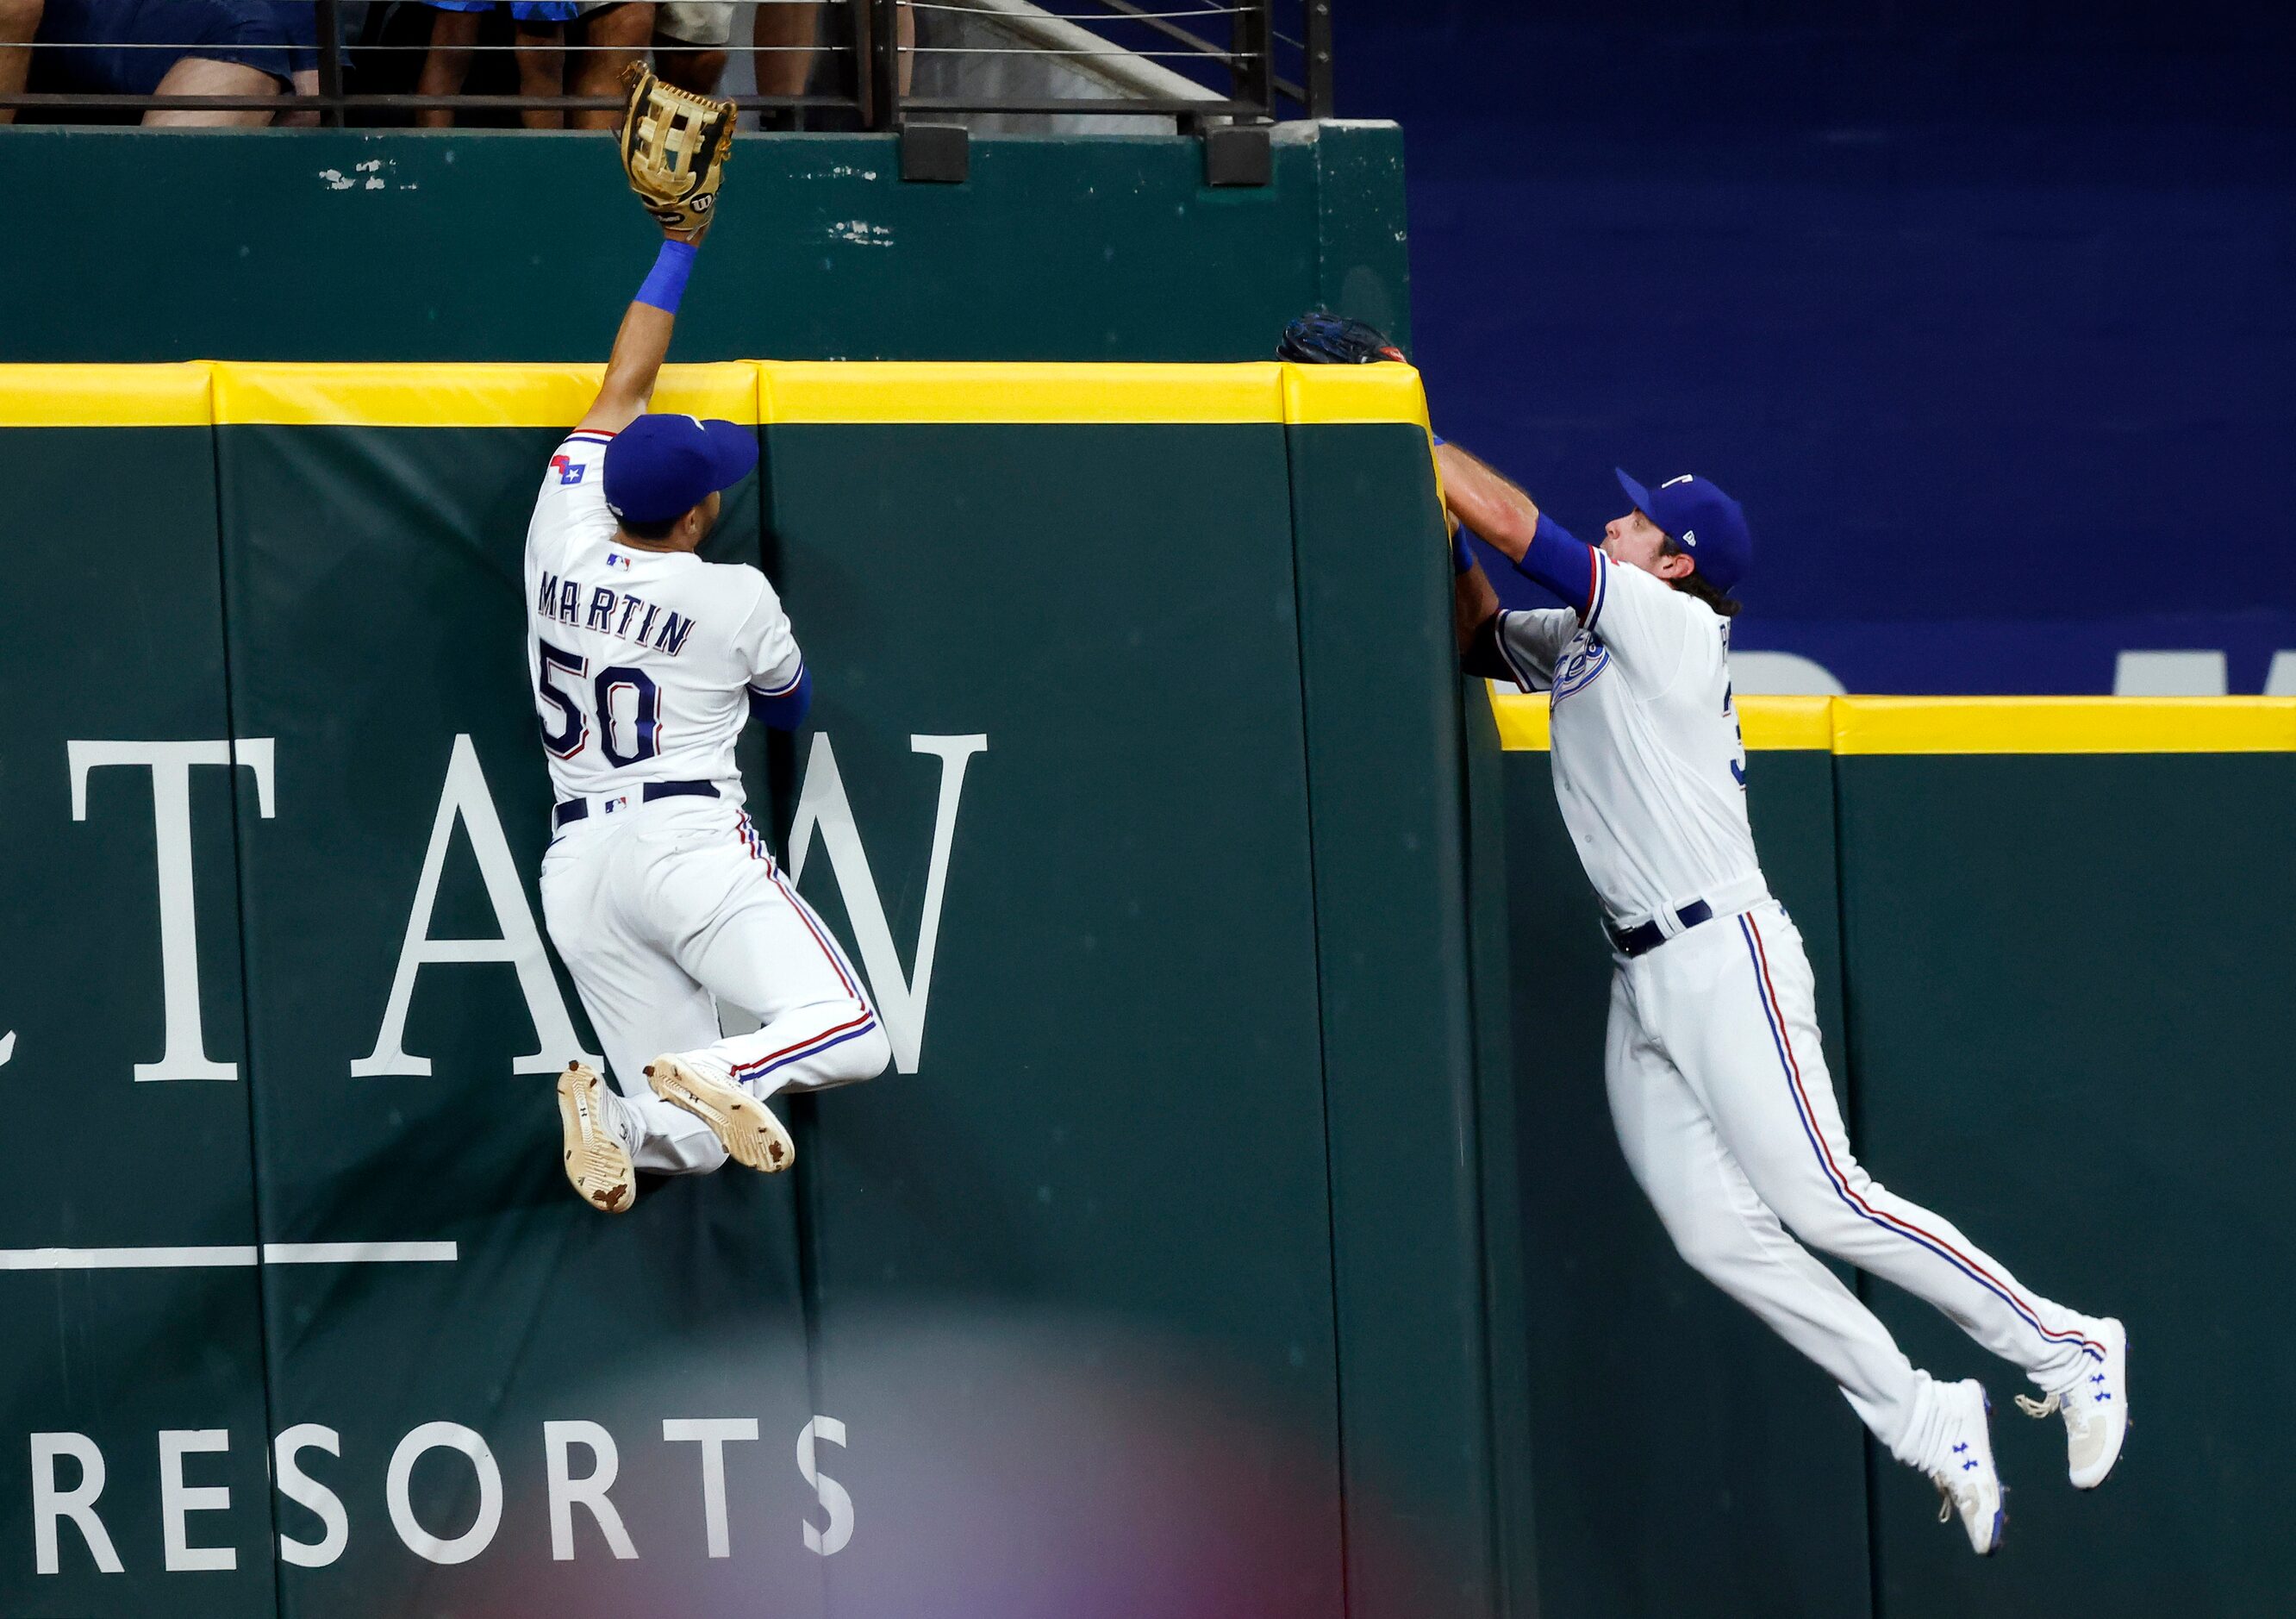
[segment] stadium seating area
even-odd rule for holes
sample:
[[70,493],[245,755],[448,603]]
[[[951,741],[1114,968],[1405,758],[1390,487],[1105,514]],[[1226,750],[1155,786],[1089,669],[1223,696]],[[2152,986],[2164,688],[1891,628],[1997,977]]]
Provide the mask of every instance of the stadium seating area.
[[[810,0],[350,0],[332,9],[345,94],[367,97],[468,98],[496,103],[371,107],[362,121],[444,127],[472,121],[547,128],[609,127],[611,107],[562,105],[571,98],[612,99],[626,63],[648,57],[666,79],[699,92],[854,100],[850,20],[845,4]],[[35,110],[28,118],[141,119],[147,124],[242,126],[318,121],[314,112],[265,103],[320,93],[320,10],[315,0],[5,0],[0,6],[0,96],[29,91],[73,95],[81,104]],[[133,96],[195,104],[127,107],[118,100]],[[914,45],[914,13],[903,7],[903,45]],[[810,127],[837,127],[840,119],[812,108]],[[801,127],[806,113],[792,108],[775,121]]]

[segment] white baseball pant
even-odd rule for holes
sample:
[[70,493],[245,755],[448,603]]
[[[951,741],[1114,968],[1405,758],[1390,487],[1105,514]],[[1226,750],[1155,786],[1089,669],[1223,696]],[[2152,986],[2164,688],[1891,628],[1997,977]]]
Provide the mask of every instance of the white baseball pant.
[[1946,1220],[1874,1183],[1852,1155],[1820,1048],[1811,972],[1798,930],[1773,900],[1742,914],[1702,924],[1616,967],[1608,1027],[1606,1079],[1613,1118],[1628,1164],[1685,1259],[1833,1377],[1862,1419],[1900,1460],[1926,1467],[1932,1406],[1928,1374],[1915,1370],[1879,1319],[1802,1243],[1888,1279],[1934,1305],[1987,1349],[2021,1368],[2046,1390],[2063,1387],[2103,1351],[2092,1321],[2031,1292]]
[[[875,1077],[890,1060],[890,1045],[860,979],[823,923],[795,891],[743,810],[726,800],[685,795],[587,816],[559,833],[542,861],[541,889],[546,927],[587,1008],[626,1108],[622,1119],[636,1168],[669,1173],[708,1173],[726,1160],[725,1146],[701,1120],[655,1097],[644,1077],[644,1065],[666,1052],[761,1099],[783,1089],[819,1089]],[[749,1010],[763,1025],[751,1033],[723,1037],[718,1003]]]

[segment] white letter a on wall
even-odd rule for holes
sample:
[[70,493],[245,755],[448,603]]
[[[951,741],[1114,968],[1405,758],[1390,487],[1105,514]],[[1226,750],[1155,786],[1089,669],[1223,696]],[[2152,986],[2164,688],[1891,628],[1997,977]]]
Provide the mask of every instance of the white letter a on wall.
[[[540,1043],[538,1049],[514,1061],[514,1072],[551,1073],[578,1056],[596,1064],[601,1059],[582,1051],[552,971],[470,736],[457,735],[381,1029],[373,1053],[350,1064],[352,1076],[428,1075],[432,1072],[430,1059],[404,1052],[405,1029],[418,973],[426,964],[512,963]],[[457,820],[466,828],[501,935],[494,939],[437,940],[428,934],[443,868]]]
[[828,736],[816,731],[789,839],[789,867],[792,881],[800,877],[816,828],[821,836],[899,1072],[917,1072],[953,834],[964,778],[971,758],[988,746],[986,735],[910,737],[913,752],[936,754],[941,759],[941,778],[912,975],[904,974]]

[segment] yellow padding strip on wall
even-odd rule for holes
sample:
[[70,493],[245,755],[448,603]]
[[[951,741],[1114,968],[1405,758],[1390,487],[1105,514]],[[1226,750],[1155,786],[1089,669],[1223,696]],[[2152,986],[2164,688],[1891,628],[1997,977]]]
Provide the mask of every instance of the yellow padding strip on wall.
[[1282,367],[1275,363],[1226,365],[764,362],[757,366],[761,394],[760,419],[771,423],[1275,423],[1284,421]]
[[[390,365],[214,363],[214,419],[218,425],[260,424],[457,428],[572,426],[591,405],[603,375],[603,366],[512,365]],[[664,366],[653,408],[754,423],[757,391],[754,365],[734,363]]]
[[201,426],[210,420],[210,369],[205,363],[180,365],[118,366],[0,365],[0,428]]
[[[1744,739],[1750,750],[1829,752],[1842,755],[2250,752],[2296,752],[2296,698],[2234,697],[2227,698],[1775,696],[1749,695],[1738,701]],[[1549,746],[1548,697],[1494,687],[1491,701],[1503,746],[1510,751],[1544,751]]]
[[1833,751],[1839,754],[2153,753],[2296,752],[2296,698],[2116,698],[2112,697],[1936,698],[1859,696],[1833,699]]
[[[1232,365],[733,362],[666,367],[652,408],[756,423],[1404,423],[1425,427],[1426,411],[1419,374],[1407,366],[1322,366],[1258,362]],[[0,427],[249,424],[469,428],[572,426],[595,396],[603,365],[421,365],[198,362],[153,366],[0,366]]]

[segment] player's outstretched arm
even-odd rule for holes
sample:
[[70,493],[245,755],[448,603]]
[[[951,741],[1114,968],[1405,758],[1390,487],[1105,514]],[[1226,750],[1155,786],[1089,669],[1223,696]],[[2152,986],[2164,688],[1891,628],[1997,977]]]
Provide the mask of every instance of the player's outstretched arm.
[[1452,515],[1514,562],[1517,569],[1587,616],[1599,590],[1602,563],[1599,554],[1573,537],[1552,518],[1543,514],[1529,496],[1510,481],[1452,444],[1444,443],[1436,449],[1447,507]]
[[730,103],[699,96],[663,83],[644,65],[634,62],[625,75],[628,94],[619,140],[621,164],[633,190],[661,226],[665,240],[656,262],[620,324],[602,389],[579,427],[616,432],[646,410],[668,348],[675,316],[699,245],[713,222],[723,167],[730,152],[736,111]]
[[1461,654],[1467,654],[1486,622],[1494,619],[1501,607],[1496,594],[1468,545],[1464,530],[1452,537],[1455,592],[1455,637]]
[[667,229],[660,255],[620,323],[600,391],[578,425],[579,429],[609,432],[619,431],[647,409],[670,342],[676,310],[697,251],[694,243]]
[[1443,495],[1449,514],[1514,561],[1520,562],[1529,547],[1539,522],[1539,509],[1526,491],[1454,444],[1444,442],[1435,447]]

